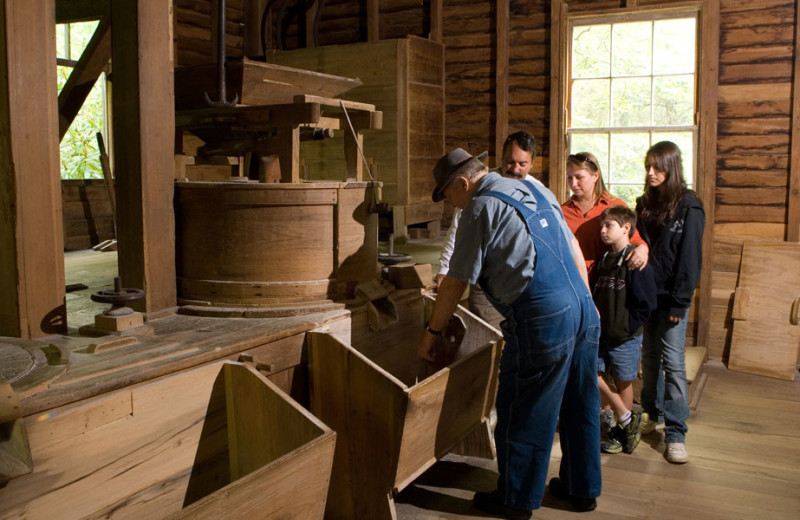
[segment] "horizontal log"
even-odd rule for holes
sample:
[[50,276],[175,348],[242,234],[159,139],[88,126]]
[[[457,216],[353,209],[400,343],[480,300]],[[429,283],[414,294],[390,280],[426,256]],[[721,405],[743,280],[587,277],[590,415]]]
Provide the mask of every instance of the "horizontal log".
[[448,64],[446,68],[448,76],[457,78],[460,77],[472,78],[477,77],[493,77],[495,73],[488,62],[483,64],[466,63],[464,64]]
[[788,171],[784,170],[717,170],[716,176],[717,182],[717,187],[768,187],[775,188],[780,187],[785,188],[788,184]]
[[717,151],[722,154],[726,153],[743,152],[770,154],[789,154],[790,136],[787,134],[771,134],[767,135],[743,135],[719,136],[717,143]]
[[719,96],[719,118],[731,118],[736,117],[743,118],[765,116],[788,116],[791,111],[791,83],[784,83],[737,85],[720,85],[718,90]]
[[718,119],[718,131],[719,135],[757,135],[780,134],[788,134],[791,129],[791,119],[788,117],[766,117],[762,118],[730,119]]
[[720,17],[720,28],[724,29],[771,25],[794,24],[795,10],[794,5],[787,4],[754,10],[733,12],[724,13]]
[[445,46],[446,55],[451,49],[466,48],[490,48],[493,44],[494,38],[492,34],[481,33],[477,34],[470,34],[444,37],[443,42]]
[[514,74],[513,71],[509,78],[510,97],[511,95],[512,99],[516,92],[521,89],[529,89],[539,91],[545,91],[549,92],[551,79],[549,75],[533,76],[525,76]]
[[754,82],[761,83],[767,80],[778,82],[782,82],[791,81],[793,70],[793,62],[790,58],[783,60],[777,60],[767,63],[734,64],[728,65],[721,64],[719,68],[719,80],[722,84]]
[[717,167],[722,170],[726,169],[731,170],[786,170],[789,166],[789,159],[787,155],[766,156],[762,155],[744,153],[717,155]]
[[512,12],[510,16],[509,31],[512,33],[519,31],[531,29],[545,29],[549,27],[550,15],[549,11],[545,10],[540,11],[523,15],[518,12],[514,12],[514,8],[512,6]]
[[758,63],[785,60],[792,60],[794,49],[792,45],[763,45],[765,46],[739,47],[720,50],[720,64],[728,65],[733,64]]
[[[512,64],[519,60],[534,59],[541,59],[549,62],[550,56],[550,50],[549,45],[545,43],[533,42],[518,40],[512,37],[509,44],[509,62]],[[513,75],[513,65],[511,65],[511,72]]]
[[755,239],[778,240],[783,240],[785,229],[785,225],[781,223],[743,222],[733,222],[729,223],[715,223],[714,228],[715,241],[724,239],[732,241],[742,241]]
[[715,197],[717,205],[734,205],[773,206],[778,207],[786,204],[787,191],[785,187],[773,187],[769,188],[765,187],[745,188],[739,187],[733,188],[717,187],[715,191]]
[[785,223],[786,215],[786,206],[762,206],[740,205],[718,205],[715,210],[715,223],[734,222],[754,222],[777,223]]
[[794,38],[794,29],[793,25],[774,25],[770,26],[758,26],[725,30],[721,30],[721,48],[726,48],[753,45],[757,45],[767,42],[773,44],[792,43]]
[[[517,31],[513,31],[509,33],[510,45],[518,44],[528,45],[541,44],[546,45],[550,43],[550,33],[549,29],[543,28],[536,28],[534,29],[529,29]],[[513,47],[509,50],[514,51]]]
[[794,5],[794,0],[725,0],[720,3],[720,14],[739,12],[742,11],[756,11],[770,8]]

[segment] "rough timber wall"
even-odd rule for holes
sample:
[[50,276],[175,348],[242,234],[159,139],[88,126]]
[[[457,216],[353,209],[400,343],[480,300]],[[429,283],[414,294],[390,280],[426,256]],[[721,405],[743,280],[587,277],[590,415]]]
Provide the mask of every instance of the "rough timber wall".
[[[216,14],[216,0],[174,0],[174,38],[176,57],[176,66],[189,66],[216,62],[216,56],[212,51],[212,24]],[[243,49],[243,3],[248,0],[226,0],[226,57],[241,57]]]
[[709,354],[713,357],[727,357],[732,327],[731,312],[743,241],[763,239],[783,240],[786,226],[788,168],[791,160],[790,136],[792,120],[792,81],[795,46],[795,2],[791,0],[720,0],[720,52],[716,206],[711,324]]

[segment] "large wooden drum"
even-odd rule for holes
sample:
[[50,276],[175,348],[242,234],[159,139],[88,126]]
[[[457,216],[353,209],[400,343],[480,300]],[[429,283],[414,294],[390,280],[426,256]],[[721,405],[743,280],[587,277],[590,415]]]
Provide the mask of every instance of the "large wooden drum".
[[175,198],[176,218],[176,263],[179,303],[186,305],[221,307],[235,306],[281,308],[299,307],[350,298],[357,282],[375,278],[377,266],[377,215],[370,212],[369,207],[376,199],[377,184],[368,182],[316,182],[271,184],[244,182],[182,182],[176,184]]

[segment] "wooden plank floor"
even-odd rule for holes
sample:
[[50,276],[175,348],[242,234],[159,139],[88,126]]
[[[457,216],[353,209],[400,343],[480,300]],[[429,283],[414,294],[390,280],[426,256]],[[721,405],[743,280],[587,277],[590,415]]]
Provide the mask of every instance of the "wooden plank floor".
[[[663,434],[660,430],[644,439],[634,454],[602,455],[603,471],[603,494],[598,500],[598,509],[590,515],[568,511],[567,505],[545,496],[544,506],[533,514],[536,519],[563,519],[580,517],[598,519],[640,518],[672,520],[717,519],[800,519],[800,377],[790,382],[730,371],[719,362],[708,362],[705,367],[708,379],[697,409],[690,418],[687,439],[690,462],[685,465],[671,465],[663,457]],[[495,487],[496,465],[490,461],[450,455],[429,470],[397,497],[398,520],[447,519],[480,519],[488,517],[471,507],[471,498],[475,490],[490,490]],[[556,476],[560,455],[556,440],[550,467],[550,476]]]

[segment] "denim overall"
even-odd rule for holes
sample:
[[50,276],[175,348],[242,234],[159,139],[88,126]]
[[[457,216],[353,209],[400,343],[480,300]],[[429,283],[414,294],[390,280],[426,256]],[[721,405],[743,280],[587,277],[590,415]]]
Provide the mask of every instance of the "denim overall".
[[501,326],[506,343],[501,358],[496,406],[498,419],[495,434],[499,472],[498,495],[509,506],[527,509],[539,509],[545,489],[551,450],[558,423],[562,456],[559,474],[562,482],[571,495],[582,498],[598,497],[601,490],[599,407],[600,400],[597,382],[596,364],[600,331],[599,319],[591,295],[574,262],[569,244],[561,230],[558,216],[549,202],[529,182],[524,181],[536,199],[537,207],[535,211],[508,195],[493,190],[480,195],[496,197],[513,206],[525,221],[536,251],[534,276],[524,292],[510,305],[489,298],[505,319]]

